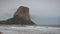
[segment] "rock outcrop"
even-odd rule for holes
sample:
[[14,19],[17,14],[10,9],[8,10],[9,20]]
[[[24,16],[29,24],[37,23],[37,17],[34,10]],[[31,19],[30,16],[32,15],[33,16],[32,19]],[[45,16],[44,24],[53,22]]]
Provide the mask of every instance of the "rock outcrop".
[[[15,13],[13,17],[14,18],[11,18],[5,21],[1,21],[0,23],[2,24],[15,24],[28,25],[34,25],[36,24],[32,22],[30,18],[29,12],[29,8],[28,7],[20,6],[16,12]],[[2,22],[3,22],[4,23],[2,23]]]

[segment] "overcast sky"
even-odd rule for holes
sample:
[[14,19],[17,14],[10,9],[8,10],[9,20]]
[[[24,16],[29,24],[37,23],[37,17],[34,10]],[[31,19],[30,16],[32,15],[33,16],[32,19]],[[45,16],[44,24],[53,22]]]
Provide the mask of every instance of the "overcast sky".
[[[55,23],[57,25],[59,24],[60,25],[60,19],[59,19],[60,18],[60,0],[0,0],[0,20],[5,20],[14,16],[13,15],[16,11],[18,9],[19,6],[26,6],[30,8],[30,14],[32,16],[34,22],[38,22],[36,24],[40,23],[39,24],[54,24],[54,22],[56,21],[56,23]],[[54,21],[54,19],[56,20]],[[53,21],[51,22],[51,20]],[[47,20],[48,20],[48,23]],[[48,19],[49,18],[49,19]],[[50,18],[51,18],[51,19]],[[53,20],[52,20],[53,19]],[[45,21],[46,20],[46,21]],[[45,22],[46,22],[46,23]],[[52,22],[53,22],[53,23]],[[58,22],[58,23],[57,22]]]

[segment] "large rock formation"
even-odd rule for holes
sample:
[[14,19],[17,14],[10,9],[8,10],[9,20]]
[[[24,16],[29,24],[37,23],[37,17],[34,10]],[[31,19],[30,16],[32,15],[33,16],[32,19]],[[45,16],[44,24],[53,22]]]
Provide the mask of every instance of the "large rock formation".
[[0,23],[3,24],[15,24],[28,25],[34,25],[36,24],[32,22],[30,18],[29,12],[29,8],[27,7],[21,6],[21,8],[20,6],[14,15],[13,18],[11,18],[6,21],[1,21]]

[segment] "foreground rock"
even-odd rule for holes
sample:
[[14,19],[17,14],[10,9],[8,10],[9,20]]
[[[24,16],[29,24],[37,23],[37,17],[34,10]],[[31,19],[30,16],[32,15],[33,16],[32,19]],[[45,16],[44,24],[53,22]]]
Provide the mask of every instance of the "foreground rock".
[[21,6],[21,8],[20,6],[14,15],[13,18],[11,18],[5,21],[0,21],[0,24],[15,24],[28,25],[34,25],[36,24],[32,22],[30,18],[29,12],[29,8],[27,7]]

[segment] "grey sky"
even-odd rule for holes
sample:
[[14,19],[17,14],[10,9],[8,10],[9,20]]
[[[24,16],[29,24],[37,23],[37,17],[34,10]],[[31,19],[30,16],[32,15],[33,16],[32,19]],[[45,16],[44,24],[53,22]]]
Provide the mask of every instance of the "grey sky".
[[[30,14],[34,17],[36,18],[34,18],[36,21],[37,18],[41,19],[40,18],[44,19],[42,18],[49,18],[47,17],[52,18],[52,17],[56,18],[60,17],[60,0],[0,0],[0,20],[3,20],[13,17],[13,15],[16,11],[18,7],[23,5],[24,6],[28,6],[30,9]],[[34,20],[33,19],[33,21],[34,21]]]

